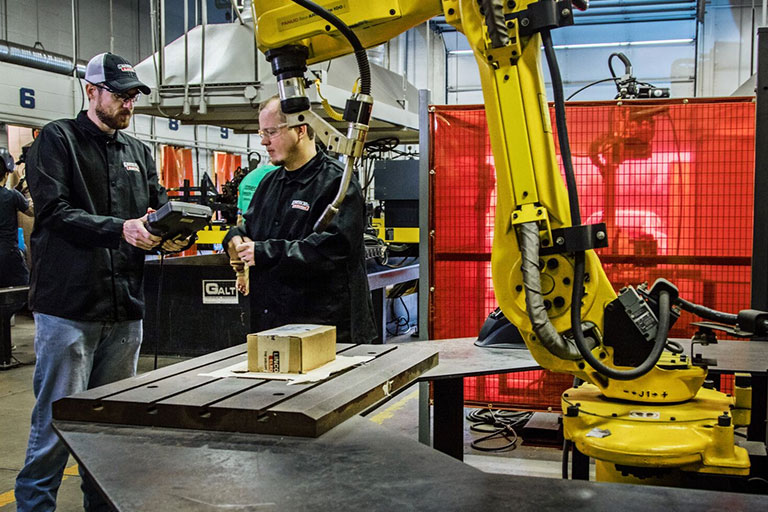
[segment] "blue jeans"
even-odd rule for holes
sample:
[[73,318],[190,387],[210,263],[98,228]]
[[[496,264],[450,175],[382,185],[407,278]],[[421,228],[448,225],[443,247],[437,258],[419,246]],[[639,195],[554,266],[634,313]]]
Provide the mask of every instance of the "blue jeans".
[[[18,512],[38,512],[55,510],[56,498],[68,457],[68,450],[52,429],[52,403],[60,398],[135,375],[142,335],[142,320],[119,322],[90,322],[76,321],[34,312],[36,330],[34,346],[36,355],[33,386],[36,402],[32,412],[30,436],[24,466],[17,477],[15,491]],[[89,478],[81,470],[85,510],[107,510],[107,505],[95,489]]]

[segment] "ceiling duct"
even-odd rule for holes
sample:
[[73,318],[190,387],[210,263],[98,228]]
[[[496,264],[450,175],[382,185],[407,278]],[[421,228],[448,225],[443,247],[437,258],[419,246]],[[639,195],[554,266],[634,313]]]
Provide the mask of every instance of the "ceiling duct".
[[[140,79],[154,90],[149,97],[143,96],[134,109],[138,113],[177,118],[184,124],[204,124],[231,128],[237,132],[256,132],[258,128],[257,109],[260,102],[277,93],[277,84],[263,55],[257,50],[252,18],[244,17],[244,22],[198,26],[166,46],[162,56],[159,52],[135,66]],[[374,105],[369,140],[387,136],[396,136],[403,142],[418,142],[418,90],[401,76],[382,67],[371,64]],[[321,79],[321,93],[338,112],[343,110],[359,72],[353,55],[309,66],[310,72]],[[308,90],[313,109],[342,131],[346,131],[345,123],[334,122],[325,114],[314,86]],[[204,91],[205,101],[201,102],[200,91]]]
[[[7,41],[0,40],[0,61],[64,75],[72,76],[74,70],[72,58],[65,56],[51,53],[41,49],[21,45]],[[77,62],[77,76],[81,78],[85,76],[86,63]]]

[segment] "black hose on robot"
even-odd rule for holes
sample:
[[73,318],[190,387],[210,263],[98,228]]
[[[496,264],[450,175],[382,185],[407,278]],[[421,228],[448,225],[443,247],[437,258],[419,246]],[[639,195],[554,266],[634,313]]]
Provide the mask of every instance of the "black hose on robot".
[[[581,326],[580,307],[571,307],[571,315],[572,329],[576,343],[583,358],[589,365],[603,375],[616,380],[630,380],[638,378],[651,371],[658,361],[667,343],[667,337],[670,325],[670,314],[671,300],[668,291],[661,290],[659,297],[659,314],[657,331],[652,350],[644,361],[638,366],[630,370],[617,370],[606,365],[593,355],[587,344]],[[575,253],[576,263],[574,267],[574,283],[582,283],[584,279],[585,252]],[[573,286],[572,304],[580,304],[583,297],[583,288],[579,286]]]
[[371,76],[370,67],[366,52],[359,39],[355,33],[339,18],[321,6],[309,0],[291,0],[295,3],[316,14],[334,26],[350,43],[354,50],[360,74],[360,94],[367,95],[371,95]]
[[554,97],[556,125],[559,144],[563,163],[568,194],[572,226],[581,225],[581,220],[578,193],[566,123],[565,102],[563,88],[563,84],[552,41],[550,30],[546,29],[541,32],[541,36],[550,73]]
[[[647,373],[656,365],[665,347],[670,324],[670,314],[671,300],[668,292],[662,291],[659,296],[659,322],[653,348],[648,356],[639,366],[629,370],[617,370],[606,365],[593,355],[589,343],[585,338],[581,322],[581,307],[586,264],[584,251],[574,252],[574,274],[571,307],[571,329],[576,348],[583,359],[594,369],[605,376],[617,380],[630,380],[638,378]],[[572,225],[576,226],[581,224],[578,196],[567,131],[563,85],[549,29],[540,31],[553,88],[557,131],[564,168]],[[570,348],[558,333],[559,340],[552,339],[548,342],[569,354]],[[524,262],[526,249],[523,244],[527,237],[522,236],[521,241]],[[541,332],[553,331],[553,327],[547,318],[548,327],[544,328]],[[529,268],[527,279],[531,279],[533,273]],[[540,330],[534,329],[541,339]],[[526,285],[526,296],[530,290]],[[538,239],[535,249],[538,253]],[[524,270],[524,281],[527,272]],[[542,340],[543,344],[547,344],[546,340]],[[531,322],[536,325],[534,318]]]
[[736,325],[738,322],[738,315],[727,313],[719,311],[700,305],[688,301],[680,297],[678,297],[675,302],[682,309],[693,314],[705,319],[729,325]]

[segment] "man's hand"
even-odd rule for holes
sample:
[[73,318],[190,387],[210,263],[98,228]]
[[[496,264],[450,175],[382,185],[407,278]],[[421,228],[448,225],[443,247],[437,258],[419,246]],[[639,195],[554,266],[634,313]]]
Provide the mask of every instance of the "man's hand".
[[245,242],[250,242],[251,240],[250,238],[237,235],[232,237],[229,241],[227,245],[227,252],[229,255],[231,260],[238,260],[237,251],[237,246]]
[[180,251],[186,248],[190,243],[190,237],[186,237],[188,238],[177,240],[167,240],[161,244],[161,248],[164,252],[169,253],[175,253]]
[[255,264],[254,257],[254,250],[255,242],[248,240],[250,241],[244,241],[236,246],[236,249],[239,259],[249,266],[253,266]]
[[144,250],[151,250],[162,242],[162,238],[151,234],[146,228],[147,214],[142,217],[137,219],[127,219],[123,225],[123,231],[122,236],[129,244]]

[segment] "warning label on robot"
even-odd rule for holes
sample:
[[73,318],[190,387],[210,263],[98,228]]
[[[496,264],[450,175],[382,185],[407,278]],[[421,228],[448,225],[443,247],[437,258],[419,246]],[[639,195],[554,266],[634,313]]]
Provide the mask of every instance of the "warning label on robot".
[[[291,29],[317,21],[324,21],[316,15],[316,14],[306,10],[302,10],[300,14],[290,14],[292,15],[282,17],[277,20],[279,29],[283,31]],[[326,10],[338,16],[339,14],[347,12],[349,9],[348,2],[344,0],[341,0],[322,5]]]

